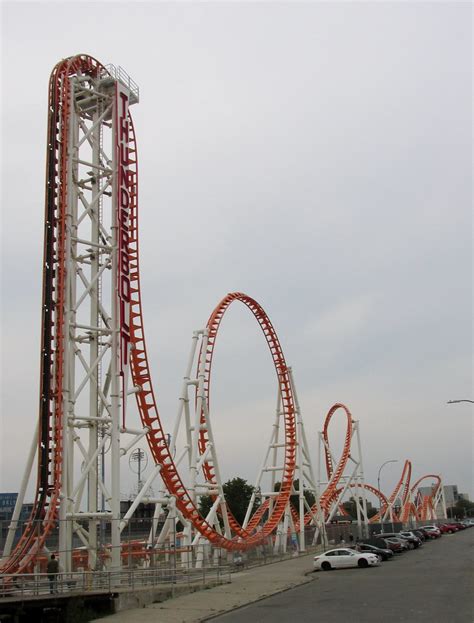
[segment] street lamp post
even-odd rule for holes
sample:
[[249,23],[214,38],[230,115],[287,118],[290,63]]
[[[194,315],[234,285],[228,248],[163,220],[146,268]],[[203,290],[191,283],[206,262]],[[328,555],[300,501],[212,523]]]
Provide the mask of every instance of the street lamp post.
[[[377,484],[378,482],[378,490],[381,491],[380,486],[380,474],[384,466],[389,463],[394,463],[399,461],[397,460],[386,460],[380,467],[378,473]],[[379,510],[381,525],[381,532],[383,535],[384,531],[384,523],[382,513],[382,501],[380,501],[380,510]],[[391,509],[390,512],[392,513]]]
[[447,401],[447,404],[452,404],[465,402],[474,404],[474,400],[466,399],[460,399],[458,400],[451,400]]

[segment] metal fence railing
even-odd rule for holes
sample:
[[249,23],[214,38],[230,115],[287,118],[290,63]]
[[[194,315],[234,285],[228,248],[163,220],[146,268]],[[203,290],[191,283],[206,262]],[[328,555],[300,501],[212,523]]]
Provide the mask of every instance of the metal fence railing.
[[104,592],[109,593],[121,591],[131,591],[142,588],[149,588],[154,586],[175,584],[184,585],[204,585],[212,582],[225,583],[230,581],[230,566],[218,566],[217,567],[196,569],[153,568],[145,569],[129,569],[116,572],[111,571],[62,573],[54,574],[26,574],[4,575],[0,576],[0,601],[7,599],[26,599],[41,596],[54,596],[77,593],[81,594],[89,592]]

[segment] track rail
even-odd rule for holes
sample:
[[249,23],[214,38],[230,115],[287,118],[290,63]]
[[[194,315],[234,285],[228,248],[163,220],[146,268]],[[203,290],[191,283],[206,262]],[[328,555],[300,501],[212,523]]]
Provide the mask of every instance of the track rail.
[[[25,571],[43,548],[48,535],[57,522],[58,510],[62,479],[63,447],[63,399],[65,348],[64,321],[67,273],[68,269],[67,246],[69,139],[72,98],[71,93],[71,78],[79,74],[94,77],[107,75],[106,68],[91,56],[81,55],[60,61],[53,69],[49,83],[48,127],[47,142],[42,316],[41,329],[41,355],[38,458],[38,471],[34,507],[25,530],[1,572],[12,573]],[[129,112],[130,129],[128,175],[128,188],[130,197],[129,246],[131,301],[130,309],[131,371],[134,386],[138,388],[136,398],[142,424],[148,428],[147,440],[155,462],[161,466],[161,476],[168,490],[176,499],[177,508],[210,543],[230,550],[250,548],[259,543],[275,529],[283,514],[290,495],[295,466],[296,440],[295,410],[289,374],[277,335],[263,308],[253,299],[241,293],[228,294],[216,307],[208,322],[209,336],[206,400],[209,400],[211,364],[215,341],[223,315],[233,301],[239,301],[248,307],[261,327],[273,358],[282,397],[285,417],[285,464],[282,488],[271,513],[261,531],[251,535],[252,529],[243,531],[236,521],[232,522],[236,537],[229,540],[217,532],[201,516],[184,485],[170,454],[160,419],[153,387],[145,340],[140,282],[138,228],[138,158],[136,137],[132,119]]]
[[[70,166],[69,139],[71,120],[71,77],[87,75],[93,78],[108,75],[106,68],[90,55],[78,55],[59,62],[52,71],[49,83],[42,297],[38,461],[37,477],[33,510],[21,538],[0,572],[9,574],[26,571],[42,551],[47,537],[56,524],[62,484],[64,409],[65,346],[69,336],[65,335],[66,278],[70,267],[68,263],[68,173]],[[289,503],[296,466],[296,412],[291,380],[279,339],[267,314],[256,300],[241,292],[230,293],[221,300],[212,313],[207,324],[208,337],[205,355],[204,390],[206,405],[209,410],[212,366],[216,342],[223,317],[232,303],[239,302],[248,308],[261,328],[270,351],[277,376],[284,420],[284,461],[281,487],[271,506],[267,501],[256,511],[245,531],[227,509],[229,522],[234,537],[226,538],[203,518],[186,488],[171,455],[160,418],[153,386],[145,339],[140,278],[138,227],[138,154],[136,137],[132,119],[128,112],[130,124],[128,163],[128,188],[130,200],[128,251],[130,274],[130,367],[138,409],[143,426],[147,428],[147,441],[155,463],[161,467],[161,476],[179,511],[205,539],[216,546],[232,551],[249,549],[257,545],[273,532],[281,520]],[[325,459],[329,482],[321,498],[321,506],[326,513],[340,490],[339,485],[350,456],[353,427],[352,415],[345,405],[336,403],[327,414],[324,425]],[[333,416],[339,409],[346,416],[347,426],[342,454],[336,465],[329,450],[328,427]],[[388,501],[381,492],[364,485],[386,504],[392,504],[400,495],[404,505],[421,480],[430,477],[438,478],[438,489],[442,481],[436,476],[424,476],[410,489],[411,463],[407,460],[400,480]],[[209,483],[216,483],[215,467],[207,460],[203,465],[204,476]],[[432,496],[425,496],[418,511],[419,516],[427,513],[435,495],[435,490]],[[203,453],[210,440],[204,426],[199,435],[199,447]],[[309,523],[317,511],[316,506],[305,515],[305,523]],[[265,522],[257,532],[257,524],[267,515]]]
[[[273,531],[281,519],[290,496],[295,469],[296,457],[296,439],[295,406],[291,383],[283,352],[276,332],[264,309],[252,298],[242,293],[237,292],[229,294],[221,300],[212,313],[207,323],[208,337],[205,359],[206,364],[204,374],[204,392],[209,410],[212,362],[219,329],[226,311],[234,301],[240,301],[249,309],[257,321],[265,337],[270,351],[277,376],[282,403],[285,432],[285,453],[283,473],[281,487],[274,501],[271,514],[267,522],[268,527],[263,529]],[[227,513],[230,526],[234,532],[242,538],[247,538],[258,524],[263,514],[263,509],[257,509],[245,531],[240,525],[228,508]],[[214,466],[207,460],[203,465],[203,471],[207,482],[216,483]],[[206,427],[200,431],[199,442],[200,450],[203,454],[209,441]],[[205,422],[204,410],[201,410],[201,424]]]
[[46,163],[45,206],[41,327],[40,378],[38,461],[37,481],[33,509],[23,534],[5,565],[0,569],[2,573],[24,572],[42,549],[48,535],[56,523],[62,475],[62,457],[64,350],[64,307],[66,274],[68,269],[66,257],[67,182],[69,122],[70,116],[70,77],[80,72],[94,75],[106,69],[97,61],[88,55],[80,55],[59,62],[52,71],[49,82],[49,96]]
[[442,484],[440,476],[433,474],[428,474],[419,478],[414,484],[411,489],[411,495],[412,499],[417,495],[419,486],[422,481],[426,479],[436,480],[436,483],[432,489],[431,494],[425,495],[419,495],[418,503],[413,505],[418,520],[422,521],[426,521],[430,519],[434,516],[436,516],[435,504],[435,500]]
[[[147,437],[150,449],[155,461],[161,465],[161,476],[170,494],[175,496],[177,506],[185,519],[189,520],[202,536],[215,545],[230,550],[243,550],[254,547],[274,531],[283,515],[290,496],[296,461],[296,436],[295,409],[289,374],[278,338],[272,324],[261,306],[252,298],[242,293],[232,293],[223,298],[212,313],[207,325],[209,332],[208,349],[206,355],[206,380],[205,385],[206,399],[209,401],[210,381],[213,352],[220,324],[226,311],[232,302],[239,301],[248,307],[259,323],[265,336],[272,355],[279,383],[285,419],[285,462],[281,490],[275,501],[272,512],[258,533],[252,534],[250,528],[244,531],[230,513],[231,527],[236,535],[233,539],[226,538],[219,533],[202,517],[182,481],[166,442],[166,435],[162,426],[152,385],[144,338],[142,309],[139,284],[138,245],[132,253],[131,265],[132,295],[132,318],[131,335],[133,345],[131,359],[132,376],[134,385],[141,388],[135,395],[143,425],[151,429]],[[131,218],[132,230],[131,240],[138,241],[137,220],[136,216]],[[215,474],[210,464],[204,468],[209,482],[215,482]],[[205,444],[208,438],[203,434],[200,439],[200,444]],[[251,522],[252,529],[256,522]]]

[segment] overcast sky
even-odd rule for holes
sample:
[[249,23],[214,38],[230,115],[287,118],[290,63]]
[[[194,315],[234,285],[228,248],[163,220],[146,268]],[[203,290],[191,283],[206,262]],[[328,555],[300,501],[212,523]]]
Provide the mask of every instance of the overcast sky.
[[[473,496],[473,410],[470,404],[446,405],[448,399],[472,399],[472,119],[471,115],[472,27],[470,3],[89,3],[2,3],[2,334],[0,491],[17,491],[38,408],[47,85],[51,69],[60,58],[83,52],[123,67],[140,86],[141,102],[132,109],[138,139],[140,171],[140,243],[145,326],[154,383],[165,428],[171,431],[193,330],[204,326],[212,309],[227,292],[240,290],[257,299],[269,315],[279,335],[288,364],[292,364],[307,432],[316,462],[317,434],[332,403],[345,402],[360,423],[366,481],[376,485],[378,468],[387,458],[400,460],[383,468],[382,490],[390,492],[407,457],[413,461],[414,478],[434,472]],[[253,483],[270,435],[276,399],[276,378],[263,335],[245,307],[234,303],[223,323],[214,363],[212,414],[223,479],[241,475]],[[331,433],[337,451],[343,430],[337,421]]]

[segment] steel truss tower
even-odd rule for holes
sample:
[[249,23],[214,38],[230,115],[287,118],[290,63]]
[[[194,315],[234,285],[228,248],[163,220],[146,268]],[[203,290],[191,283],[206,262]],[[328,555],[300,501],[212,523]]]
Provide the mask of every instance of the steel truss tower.
[[[142,432],[128,430],[126,424],[130,335],[130,246],[137,242],[129,237],[130,205],[137,193],[137,159],[128,109],[139,99],[139,89],[120,68],[109,67],[95,77],[79,72],[70,78],[70,99],[67,171],[67,212],[65,250],[67,270],[65,282],[64,320],[63,441],[64,445],[59,515],[60,523],[60,560],[66,573],[72,569],[73,534],[77,535],[89,553],[89,568],[97,569],[98,533],[99,520],[111,523],[111,569],[120,568],[120,460]],[[132,438],[131,445],[125,438],[129,432]]]
[[78,56],[59,62],[50,78],[46,187],[45,239],[43,274],[42,347],[40,390],[40,417],[8,538],[6,555],[10,554],[16,524],[37,447],[38,451],[38,475],[35,504],[29,523],[6,566],[5,571],[25,569],[43,551],[47,537],[59,520],[59,555],[62,568],[66,573],[72,571],[72,550],[78,541],[88,550],[88,568],[97,569],[98,522],[107,522],[112,545],[102,557],[112,569],[119,569],[121,559],[120,536],[120,460],[147,431],[128,429],[126,424],[130,346],[130,310],[133,294],[131,284],[134,254],[138,251],[131,220],[136,211],[137,191],[137,163],[135,139],[129,108],[139,100],[139,88],[121,68],[105,67],[89,56]]

